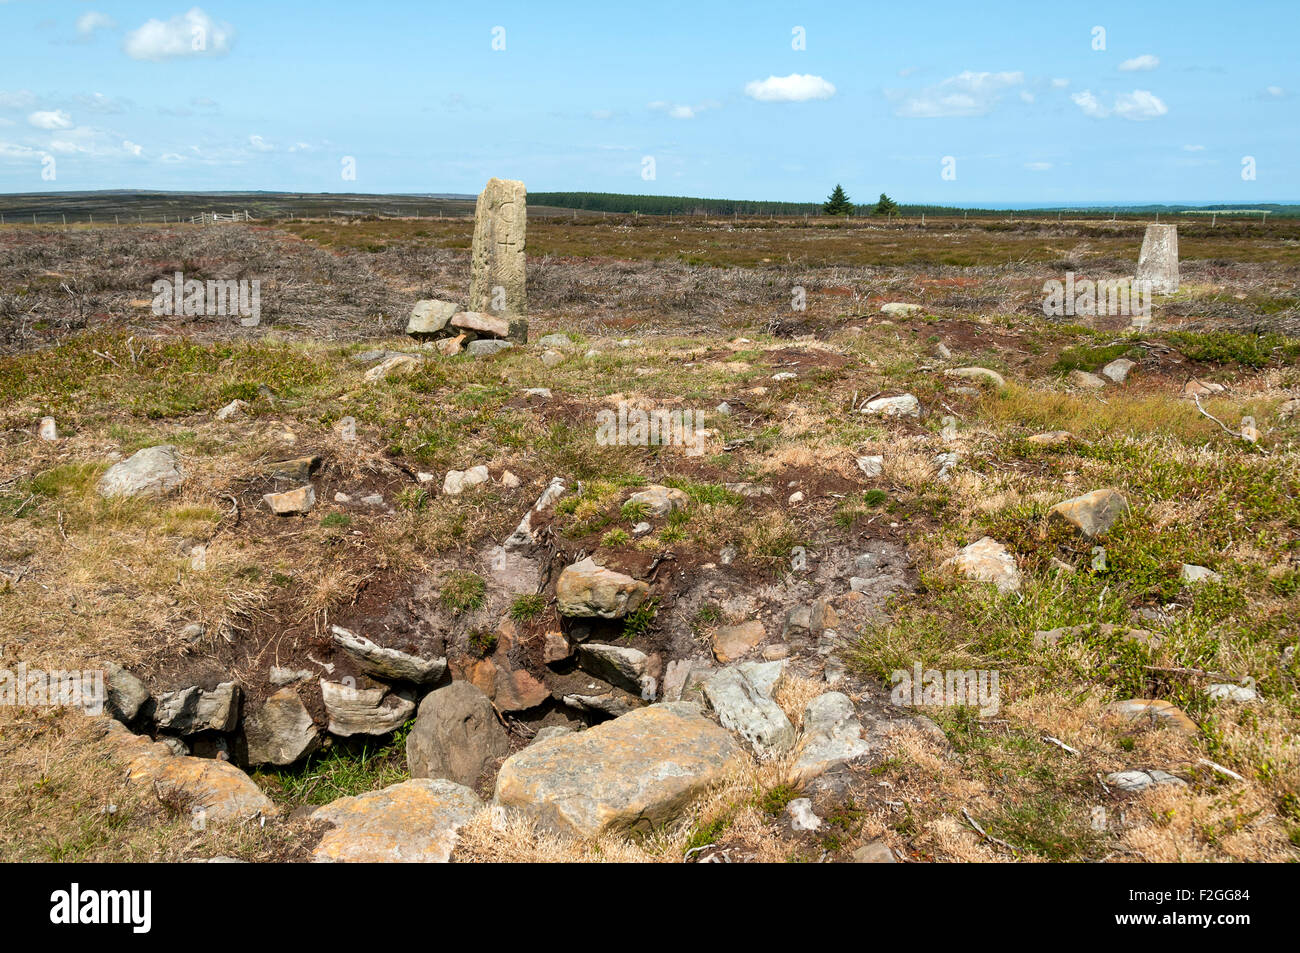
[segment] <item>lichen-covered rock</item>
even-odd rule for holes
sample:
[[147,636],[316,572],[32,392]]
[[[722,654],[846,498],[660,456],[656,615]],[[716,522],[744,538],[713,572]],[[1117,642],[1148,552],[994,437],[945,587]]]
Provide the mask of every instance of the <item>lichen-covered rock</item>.
[[1014,557],[1006,547],[989,537],[985,537],[963,548],[953,557],[943,562],[939,569],[950,569],[973,581],[992,584],[1001,592],[1007,593],[1019,591],[1022,579]]
[[238,720],[240,689],[234,682],[225,682],[208,691],[196,686],[160,694],[155,698],[155,719],[160,727],[179,734],[191,734],[207,730],[222,732],[233,730]]
[[731,735],[700,714],[694,706],[684,703],[648,706],[584,731],[534,743],[506,760],[498,776],[494,802],[532,818],[543,828],[590,839],[620,829],[649,830],[674,820],[691,801],[722,780],[741,763],[742,754]]
[[417,302],[412,311],[406,329],[406,333],[417,338],[431,336],[444,330],[453,316],[462,310],[458,303],[437,299],[425,299]]
[[98,493],[106,498],[144,496],[159,496],[183,484],[186,475],[180,465],[177,447],[170,445],[161,445],[140,450],[127,459],[111,466],[102,476],[97,486]]
[[808,781],[839,765],[859,759],[869,754],[870,746],[863,736],[863,727],[857,716],[852,702],[844,693],[828,692],[813,699],[806,708],[803,717],[803,732],[796,750],[796,758],[792,773],[803,781]]
[[703,683],[704,698],[717,715],[723,726],[741,735],[760,756],[782,754],[794,745],[796,734],[793,724],[771,697],[786,663],[782,661],[742,663],[724,668]]
[[401,782],[382,789],[336,800],[315,810],[310,819],[331,824],[313,852],[315,862],[401,863],[447,863],[455,846],[458,832],[483,806],[478,797],[466,787],[443,779],[420,778]]
[[607,619],[622,618],[639,606],[649,593],[648,585],[627,575],[597,565],[590,556],[563,569],[556,588],[557,603],[560,614],[571,617],[597,617]]
[[1090,539],[1107,532],[1119,518],[1127,512],[1129,508],[1126,498],[1116,489],[1104,488],[1058,503],[1049,510],[1048,519],[1066,522]]

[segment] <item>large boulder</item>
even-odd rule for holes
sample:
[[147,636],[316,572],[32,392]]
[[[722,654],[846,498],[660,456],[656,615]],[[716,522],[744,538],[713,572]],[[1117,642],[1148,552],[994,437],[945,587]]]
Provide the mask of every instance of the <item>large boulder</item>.
[[161,445],[140,450],[127,459],[111,466],[103,475],[97,485],[98,494],[107,498],[142,496],[159,496],[183,484],[186,475],[180,465],[177,447],[170,445]]
[[331,825],[312,852],[315,862],[402,863],[447,863],[455,846],[458,832],[482,807],[482,803],[470,789],[446,780],[421,778],[401,782],[379,790],[339,799],[315,810],[310,819]]
[[1087,537],[1093,538],[1107,532],[1117,520],[1128,511],[1129,507],[1125,497],[1115,489],[1106,488],[1098,490],[1058,503],[1049,510],[1048,519],[1067,523]]
[[294,688],[286,687],[272,695],[258,708],[244,719],[244,728],[248,764],[253,765],[266,765],[287,766],[295,763],[313,752],[319,743],[319,732],[312,718]]
[[497,778],[495,802],[525,814],[547,830],[589,838],[628,829],[648,831],[674,820],[692,801],[742,763],[742,753],[730,734],[704,717],[688,702],[648,706],[578,733],[564,735],[531,745],[507,759]]
[[151,742],[149,738],[135,735],[117,721],[101,718],[99,725],[103,738],[118,759],[127,766],[127,783],[146,786],[165,804],[183,807],[198,824],[223,824],[276,815],[277,807],[243,771],[226,761],[175,755],[167,744]]
[[595,617],[614,620],[623,617],[643,603],[649,592],[648,585],[629,576],[597,565],[590,556],[563,569],[556,588],[558,609],[562,615],[572,617]]
[[443,778],[468,786],[475,785],[489,763],[509,752],[509,737],[499,722],[488,697],[473,685],[459,681],[432,692],[423,699],[414,725],[407,738],[406,749],[408,767],[413,778]]

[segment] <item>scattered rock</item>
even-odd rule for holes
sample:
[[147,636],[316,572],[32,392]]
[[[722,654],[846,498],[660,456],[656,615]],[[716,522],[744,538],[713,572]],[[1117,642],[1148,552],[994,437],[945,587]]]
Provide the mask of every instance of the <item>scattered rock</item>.
[[648,515],[654,517],[662,517],[688,505],[690,499],[685,492],[679,489],[666,487],[659,485],[651,485],[645,489],[631,494],[627,502],[631,504],[644,504]]
[[958,551],[955,556],[941,564],[940,569],[952,569],[972,581],[994,584],[1001,593],[1019,592],[1022,579],[1014,557],[1005,546],[986,536]]
[[179,463],[177,448],[171,445],[161,445],[140,450],[124,461],[114,464],[102,476],[97,487],[99,494],[107,498],[145,496],[159,496],[180,486],[185,481],[185,474]]
[[417,355],[399,353],[389,357],[366,372],[364,376],[366,381],[374,382],[392,376],[409,374],[421,364],[421,360]]
[[1186,787],[1186,782],[1180,778],[1161,770],[1126,770],[1126,771],[1111,773],[1104,777],[1107,784],[1124,792],[1133,793],[1144,791],[1153,786],[1170,785]]
[[270,669],[268,678],[271,684],[278,687],[288,685],[300,681],[312,678],[315,673],[306,669],[295,670],[290,668],[273,665]]
[[556,587],[558,610],[562,615],[570,617],[597,617],[607,619],[621,618],[641,605],[650,592],[648,585],[629,576],[597,565],[590,556],[563,569]]
[[867,403],[861,411],[863,413],[888,417],[908,416],[920,418],[921,407],[918,399],[910,393],[898,396],[877,398]]
[[1205,567],[1191,564],[1182,564],[1180,574],[1180,580],[1185,585],[1191,586],[1208,582],[1217,583],[1222,581],[1222,575]]
[[342,442],[355,442],[357,437],[356,424],[356,419],[350,416],[345,416],[335,423],[334,430]]
[[447,667],[445,658],[427,659],[390,648],[381,647],[369,639],[337,625],[331,625],[331,635],[334,643],[348,653],[366,674],[385,680],[405,681],[420,684],[430,684],[441,678]]
[[654,696],[654,679],[647,675],[649,657],[643,652],[629,647],[587,642],[577,648],[577,664],[583,670],[616,686],[640,695],[648,700],[652,700]]
[[876,455],[858,457],[856,463],[861,472],[868,478],[875,478],[880,476],[883,471],[883,456]]
[[321,679],[320,684],[323,700],[329,719],[328,731],[332,734],[343,737],[358,735],[381,735],[389,733],[404,724],[416,710],[415,701],[404,691],[381,687],[362,689]]
[[115,663],[107,661],[104,665],[105,681],[106,709],[111,716],[121,722],[128,723],[135,719],[141,708],[150,696],[148,689],[141,680]]
[[766,634],[764,625],[756,619],[735,625],[722,626],[715,630],[712,640],[714,658],[725,664],[737,660],[764,639]]
[[250,404],[240,399],[236,399],[218,410],[214,415],[215,419],[224,421],[242,415],[248,408]]
[[508,340],[490,339],[478,339],[470,342],[467,346],[468,353],[474,357],[490,356],[515,347],[514,343]]
[[1279,420],[1287,421],[1295,417],[1300,416],[1300,398],[1292,398],[1284,402],[1279,406],[1277,414]]
[[1053,447],[1059,447],[1073,444],[1077,442],[1075,435],[1068,431],[1052,431],[1033,435],[1026,438],[1027,442],[1038,446]]
[[145,783],[164,804],[183,804],[194,820],[215,825],[277,815],[277,807],[245,773],[226,761],[178,756],[165,744],[153,743],[146,737],[136,736],[118,722],[108,719],[97,719],[105,740],[118,758],[126,762],[128,784]]
[[525,396],[534,397],[541,399],[552,399],[552,391],[548,388],[529,388],[524,391]]
[[1067,381],[1074,386],[1089,389],[1103,389],[1106,385],[1105,380],[1097,375],[1077,369],[1071,371],[1067,377]]
[[509,335],[509,322],[504,318],[481,312],[471,311],[462,311],[450,317],[450,326],[480,335],[485,335],[491,338],[504,339]]
[[1250,686],[1227,683],[1214,683],[1206,687],[1205,693],[1211,700],[1244,703],[1256,700],[1258,695],[1255,689]]
[[[1138,643],[1153,649],[1161,647],[1163,640],[1148,630],[1127,628],[1108,623],[1104,623],[1096,627],[1097,635],[1108,638],[1118,634],[1121,639]],[[1078,625],[1037,631],[1033,633],[1033,646],[1040,647],[1058,644],[1063,638],[1086,635],[1092,629],[1087,626]]]
[[425,299],[417,302],[412,311],[406,329],[406,334],[419,338],[432,336],[444,330],[453,316],[463,309],[458,303],[437,299]]
[[484,805],[467,787],[442,779],[417,778],[351,797],[341,798],[314,811],[310,819],[333,825],[324,835],[312,853],[316,862],[402,863],[447,863],[455,846],[459,828],[467,824]]
[[457,495],[474,486],[489,482],[490,476],[488,469],[485,465],[477,465],[465,471],[455,470],[448,471],[444,478],[443,491],[445,495]]
[[513,489],[520,487],[523,481],[512,472],[506,469],[501,476],[501,483],[504,488]]
[[435,342],[434,346],[440,355],[444,357],[453,357],[462,353],[465,349],[467,343],[470,339],[468,334],[463,333],[449,337],[441,338]]
[[1129,506],[1124,496],[1116,490],[1107,488],[1098,490],[1058,503],[1049,510],[1048,520],[1061,520],[1071,525],[1088,537],[1094,538],[1107,532],[1117,520],[1128,511]]
[[729,734],[703,716],[689,703],[648,706],[578,733],[568,734],[529,746],[507,759],[497,778],[494,802],[530,817],[546,830],[589,838],[621,830],[652,830],[674,820],[691,802],[740,766],[742,754]]
[[912,303],[891,302],[882,305],[880,309],[881,313],[893,316],[902,317],[908,317],[924,310],[924,306]]
[[432,692],[422,700],[415,723],[407,738],[406,751],[408,767],[413,778],[442,778],[473,787],[490,763],[510,752],[509,736],[499,722],[487,695],[465,681],[458,681]]
[[820,829],[822,825],[822,819],[813,811],[811,799],[807,798],[797,798],[787,803],[787,814],[790,819],[792,829],[796,831],[812,831]]
[[225,732],[233,730],[238,720],[241,692],[236,682],[222,682],[209,692],[196,686],[158,695],[155,699],[155,718],[159,727],[183,735],[191,734],[206,730]]
[[1201,381],[1192,377],[1185,384],[1182,391],[1182,396],[1186,398],[1204,397],[1225,392],[1226,388],[1218,383]]
[[1102,368],[1101,375],[1117,384],[1121,384],[1125,382],[1131,369],[1136,366],[1136,362],[1126,358],[1121,357],[1110,362]]
[[544,635],[543,654],[543,660],[547,665],[566,660],[573,654],[572,646],[561,632],[549,631]]
[[889,847],[882,840],[875,840],[856,849],[852,854],[854,863],[897,863],[895,856]]
[[784,753],[795,743],[795,728],[780,708],[770,697],[786,663],[782,661],[741,663],[723,669],[703,683],[704,697],[718,716],[723,726],[741,735],[760,756]]
[[544,348],[552,348],[567,349],[575,346],[574,342],[565,334],[559,332],[545,335],[538,339],[537,344]]
[[285,766],[293,764],[311,753],[319,743],[319,733],[310,714],[294,689],[286,687],[273,694],[257,709],[245,718],[244,729],[249,764]]
[[546,368],[553,368],[563,363],[565,359],[565,355],[559,349],[548,349],[542,353],[540,360]]
[[280,516],[306,514],[315,504],[316,500],[314,487],[308,484],[293,490],[265,494],[262,499],[273,513]]
[[1167,701],[1147,699],[1130,699],[1114,702],[1108,706],[1107,711],[1133,722],[1145,722],[1152,726],[1160,726],[1167,727],[1179,733],[1194,736],[1200,731],[1194,722],[1182,711]]
[[792,775],[806,782],[837,766],[866,756],[871,748],[863,738],[863,728],[856,715],[852,701],[841,692],[828,692],[812,700],[805,709],[803,720],[803,733],[796,750],[796,759]]
[[264,472],[271,477],[290,480],[300,483],[306,483],[319,468],[323,461],[322,457],[313,455],[298,458],[276,461],[267,465]]

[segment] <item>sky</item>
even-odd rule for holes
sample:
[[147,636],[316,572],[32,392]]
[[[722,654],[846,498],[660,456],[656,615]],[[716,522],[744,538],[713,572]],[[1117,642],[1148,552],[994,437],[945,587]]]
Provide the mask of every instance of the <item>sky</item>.
[[821,200],[840,182],[852,199],[959,205],[1295,202],[1300,200],[1300,2],[1142,2],[761,2],[525,2],[205,0],[201,6],[163,0],[0,0],[0,192],[125,189],[477,194],[489,176],[523,179],[530,191],[595,191],[791,201]]

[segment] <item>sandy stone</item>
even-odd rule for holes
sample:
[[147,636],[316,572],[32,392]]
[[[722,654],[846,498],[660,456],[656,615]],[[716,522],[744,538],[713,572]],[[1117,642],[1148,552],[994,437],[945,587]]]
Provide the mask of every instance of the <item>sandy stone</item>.
[[1006,547],[989,537],[984,538],[963,548],[953,557],[943,562],[939,569],[951,569],[973,581],[994,584],[1002,593],[1019,591],[1022,578],[1014,557]]
[[469,301],[469,311],[506,315],[522,315],[527,313],[526,285],[526,189],[522,181],[491,178],[477,200],[471,256],[471,275]]
[[468,788],[447,780],[421,778],[401,782],[379,790],[337,800],[314,811],[310,819],[333,825],[324,835],[312,854],[316,862],[403,863],[447,863],[455,846],[459,828],[468,823],[483,806],[478,797]]
[[713,634],[713,654],[719,662],[728,663],[738,659],[764,639],[766,634],[764,625],[756,619],[739,624],[719,627]]
[[556,593],[559,612],[567,617],[596,617],[608,619],[622,618],[641,604],[649,593],[649,585],[624,574],[599,566],[588,556],[581,561],[565,568],[557,584]]
[[742,753],[730,734],[704,717],[688,702],[649,706],[575,734],[568,734],[528,746],[504,762],[497,780],[494,802],[527,815],[548,830],[590,838],[618,830],[650,830],[674,820],[689,803],[741,765]]
[[1074,527],[1090,539],[1106,533],[1119,518],[1127,512],[1129,507],[1125,497],[1115,489],[1104,488],[1058,503],[1049,510],[1048,519],[1064,521]]
[[1117,715],[1134,722],[1145,722],[1152,726],[1166,727],[1179,733],[1194,736],[1200,732],[1197,726],[1185,713],[1167,701],[1147,699],[1130,699],[1115,702],[1107,707],[1107,712]]
[[315,492],[313,486],[309,484],[293,490],[276,493],[264,494],[263,500],[271,511],[277,515],[299,515],[304,514],[312,508],[316,501]]

